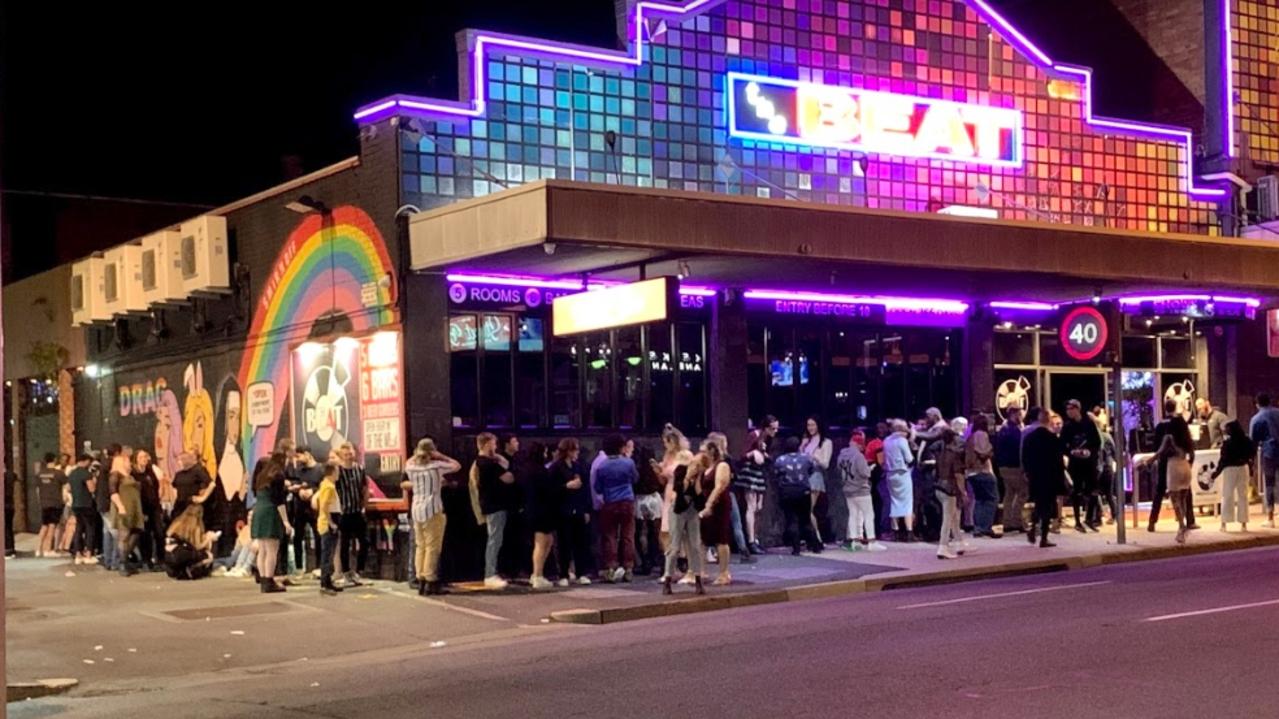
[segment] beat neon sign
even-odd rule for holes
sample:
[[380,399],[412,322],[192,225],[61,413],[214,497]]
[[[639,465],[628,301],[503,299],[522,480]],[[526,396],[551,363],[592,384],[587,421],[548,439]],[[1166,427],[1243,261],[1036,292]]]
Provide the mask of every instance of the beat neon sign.
[[1023,117],[1018,110],[736,73],[727,74],[729,130],[733,137],[892,155],[928,158],[994,166],[1018,166],[1022,165]]

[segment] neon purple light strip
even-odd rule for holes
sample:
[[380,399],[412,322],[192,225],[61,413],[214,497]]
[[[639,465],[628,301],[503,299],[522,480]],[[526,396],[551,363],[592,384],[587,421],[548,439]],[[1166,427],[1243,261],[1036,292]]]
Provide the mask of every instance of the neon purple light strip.
[[748,299],[756,299],[813,302],[823,302],[837,304],[872,304],[882,306],[889,310],[943,314],[962,315],[968,311],[970,305],[960,300],[937,298],[876,296],[865,296],[799,291],[762,289],[752,289],[744,291],[743,296]]
[[[469,71],[472,81],[467,102],[447,101],[396,95],[358,109],[353,118],[361,122],[373,122],[402,110],[476,118],[484,114],[487,103],[484,90],[487,83],[487,69],[484,60],[486,47],[515,49],[550,58],[619,67],[637,66],[643,63],[644,21],[646,13],[678,16],[691,14],[719,3],[724,0],[692,0],[682,5],[648,1],[636,3],[633,17],[629,22],[629,51],[613,51],[494,33],[476,33]],[[1184,170],[1187,192],[1191,197],[1224,198],[1229,194],[1225,189],[1195,187],[1190,160],[1194,152],[1190,130],[1095,117],[1092,113],[1092,93],[1091,70],[1056,63],[984,0],[965,0],[1013,45],[1046,69],[1083,76],[1085,80],[1086,123],[1093,126],[1182,144],[1187,155]],[[1233,138],[1233,115],[1228,113],[1231,135]],[[1229,15],[1224,24],[1229,35]]]
[[1161,295],[1123,297],[1117,298],[1121,305],[1138,305],[1146,302],[1157,303],[1162,302],[1195,301],[1214,302],[1232,304],[1244,304],[1255,309],[1261,306],[1261,301],[1257,298],[1222,295],[1198,294],[1167,294]]
[[1221,22],[1223,31],[1223,74],[1225,86],[1225,95],[1224,108],[1226,124],[1225,141],[1227,156],[1232,158],[1236,156],[1235,141],[1235,118],[1233,57],[1232,0],[1222,0],[1223,5]]
[[[546,289],[577,290],[594,290],[624,284],[620,282],[606,281],[590,281],[584,286],[582,280],[572,279],[558,279],[528,276],[483,274],[462,272],[446,274],[446,281],[453,282],[486,284],[499,286],[534,287]],[[679,291],[680,295],[706,297],[713,297],[717,294],[715,289],[703,286],[681,284]]]
[[993,301],[988,303],[990,308],[997,309],[1042,312],[1048,312],[1058,310],[1058,305],[1052,303],[1029,301]]

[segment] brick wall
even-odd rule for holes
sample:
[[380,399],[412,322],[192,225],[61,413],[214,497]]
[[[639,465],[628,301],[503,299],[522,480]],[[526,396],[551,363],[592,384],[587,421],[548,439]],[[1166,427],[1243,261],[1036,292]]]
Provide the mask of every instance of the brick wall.
[[1204,15],[1203,0],[1111,0],[1136,30],[1200,102],[1204,103],[1206,95],[1203,48],[1203,31]]

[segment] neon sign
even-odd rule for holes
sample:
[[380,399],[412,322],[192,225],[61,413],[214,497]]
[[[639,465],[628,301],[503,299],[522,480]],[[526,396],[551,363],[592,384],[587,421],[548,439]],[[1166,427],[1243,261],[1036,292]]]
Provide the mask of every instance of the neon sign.
[[1018,110],[752,75],[728,73],[727,90],[730,135],[741,138],[901,156],[929,158],[993,166],[1021,166],[1023,159],[1023,116]]

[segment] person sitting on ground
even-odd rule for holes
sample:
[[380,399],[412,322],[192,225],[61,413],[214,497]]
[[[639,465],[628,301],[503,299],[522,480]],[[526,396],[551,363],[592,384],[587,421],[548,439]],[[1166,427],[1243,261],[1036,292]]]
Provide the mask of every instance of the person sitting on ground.
[[247,520],[240,525],[232,552],[227,557],[214,559],[214,576],[245,577],[251,576],[252,569],[256,564],[257,546],[251,536],[252,509],[249,509]]
[[165,559],[167,573],[171,578],[179,580],[191,580],[203,578],[210,574],[213,562],[212,549],[220,532],[206,532],[203,521],[203,506],[196,504],[191,504],[170,525],[166,532]]

